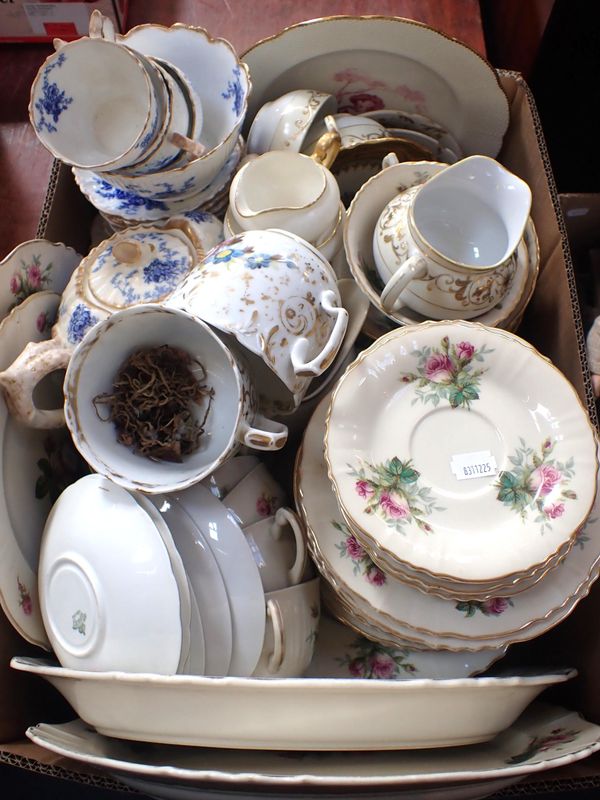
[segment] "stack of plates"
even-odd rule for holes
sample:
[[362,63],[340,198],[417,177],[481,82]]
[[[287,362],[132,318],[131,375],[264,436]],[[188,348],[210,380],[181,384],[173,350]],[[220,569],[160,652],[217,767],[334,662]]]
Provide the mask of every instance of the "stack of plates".
[[295,470],[296,499],[308,529],[312,553],[331,589],[326,594],[327,604],[337,617],[369,637],[396,644],[411,642],[425,648],[472,651],[501,647],[539,635],[566,617],[597,577],[600,550],[589,533],[596,525],[594,509],[597,474],[596,439],[585,412],[567,379],[528,344],[506,332],[466,322],[430,323],[396,330],[365,350],[340,379],[331,400],[323,400],[308,426]]

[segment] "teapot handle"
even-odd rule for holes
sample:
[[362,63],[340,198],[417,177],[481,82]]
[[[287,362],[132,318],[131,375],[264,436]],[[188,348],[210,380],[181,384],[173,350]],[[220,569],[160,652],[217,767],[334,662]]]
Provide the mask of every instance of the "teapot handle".
[[3,390],[9,411],[16,420],[30,427],[41,429],[54,429],[65,425],[64,412],[62,408],[52,409],[41,409],[36,407],[33,400],[34,390],[41,380],[55,370],[66,369],[70,360],[72,350],[61,345],[57,339],[51,339],[39,342],[30,342],[12,364],[0,374],[0,385]]
[[297,376],[307,377],[318,376],[328,368],[333,361],[342,343],[346,330],[349,318],[348,313],[342,306],[334,305],[337,300],[335,293],[330,289],[323,292],[321,296],[321,308],[331,316],[335,317],[335,323],[328,340],[321,352],[309,362],[305,361],[309,344],[308,338],[300,338],[294,345],[291,354],[291,360],[294,371]]

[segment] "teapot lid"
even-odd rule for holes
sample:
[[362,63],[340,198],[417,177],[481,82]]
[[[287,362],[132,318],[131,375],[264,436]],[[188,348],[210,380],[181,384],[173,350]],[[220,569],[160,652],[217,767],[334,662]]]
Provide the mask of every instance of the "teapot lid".
[[141,303],[157,303],[166,299],[174,290],[198,260],[195,248],[184,232],[178,229],[161,229],[154,227],[138,227],[124,230],[116,234],[96,248],[95,257],[88,266],[83,277],[86,289],[85,293],[91,301],[108,311],[113,311]]

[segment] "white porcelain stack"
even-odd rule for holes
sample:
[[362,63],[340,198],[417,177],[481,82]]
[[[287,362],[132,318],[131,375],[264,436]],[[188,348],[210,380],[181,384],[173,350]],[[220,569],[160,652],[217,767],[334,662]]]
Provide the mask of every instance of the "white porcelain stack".
[[[535,287],[541,258],[526,185],[496,161],[509,120],[509,104],[493,69],[471,50],[425,26],[394,18],[328,18],[296,25],[248,50],[242,62],[228,43],[192,26],[141,25],[120,36],[94,12],[89,37],[60,47],[41,67],[32,95],[31,119],[43,144],[69,165],[83,193],[117,232],[82,259],[60,244],[27,243],[0,263],[0,443],[6,464],[0,487],[0,601],[17,631],[59,659],[13,658],[13,668],[43,677],[58,689],[81,718],[65,725],[35,725],[27,735],[43,748],[114,773],[135,788],[165,798],[233,793],[253,798],[292,791],[305,799],[332,791],[475,800],[537,769],[568,763],[600,748],[600,730],[561,708],[527,707],[542,690],[575,677],[572,669],[545,669],[479,676],[503,657],[510,645],[538,637],[568,616],[600,574],[600,542],[597,441],[584,408],[566,378],[528,343],[513,334]],[[119,368],[134,350],[166,345],[187,353],[204,382],[193,411],[203,428],[199,447],[178,462],[141,456],[119,442],[113,424],[98,411],[97,399],[111,394]],[[471,202],[471,256],[493,240],[483,206],[507,229],[481,264],[436,235],[456,223],[450,212]],[[443,261],[457,284],[450,293],[466,312],[440,304]],[[451,182],[466,174],[478,201]],[[431,200],[440,186],[452,196],[442,209]],[[449,223],[429,225],[423,204]],[[125,101],[116,92],[115,70],[124,75]],[[499,201],[491,183],[506,189]]]

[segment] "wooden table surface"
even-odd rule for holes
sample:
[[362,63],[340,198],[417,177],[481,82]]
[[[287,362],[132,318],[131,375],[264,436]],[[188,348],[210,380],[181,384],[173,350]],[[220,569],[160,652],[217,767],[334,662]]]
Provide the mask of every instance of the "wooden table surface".
[[[131,0],[127,28],[147,21],[168,25],[178,21],[203,26],[213,35],[227,38],[240,53],[257,41],[275,33],[285,26],[307,19],[338,14],[369,14],[402,16],[426,23],[464,42],[480,53],[485,55],[485,48],[478,0],[381,0],[374,2],[359,0],[266,0],[255,4],[239,0]],[[52,159],[36,138],[28,121],[27,109],[30,86],[41,63],[52,50],[49,44],[5,44],[0,46],[0,207],[0,259],[20,242],[34,237],[47,185]]]

